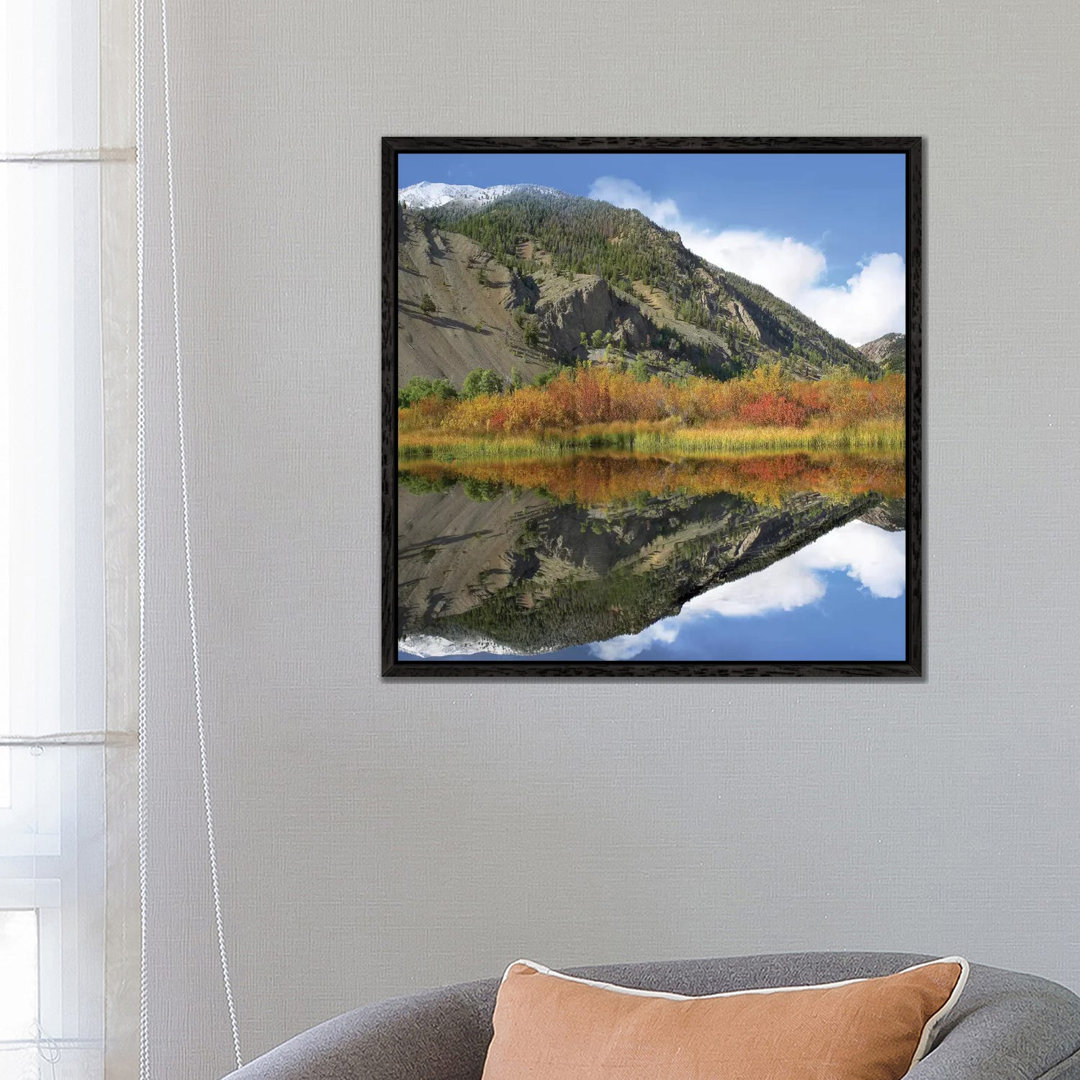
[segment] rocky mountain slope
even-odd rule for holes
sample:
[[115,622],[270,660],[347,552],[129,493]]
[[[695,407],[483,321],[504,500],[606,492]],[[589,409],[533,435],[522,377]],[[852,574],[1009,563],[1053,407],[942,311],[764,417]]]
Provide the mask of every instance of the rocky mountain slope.
[[486,366],[509,378],[514,368],[525,380],[556,363],[641,361],[646,371],[733,377],[765,362],[779,362],[796,376],[814,380],[838,368],[876,376],[880,365],[763,288],[712,265],[684,248],[677,233],[660,228],[639,212],[530,185],[480,189],[422,183],[399,191],[399,385],[415,375],[447,378],[458,388],[469,369]]
[[885,370],[903,372],[906,367],[906,339],[904,334],[890,333],[859,346],[862,354]]

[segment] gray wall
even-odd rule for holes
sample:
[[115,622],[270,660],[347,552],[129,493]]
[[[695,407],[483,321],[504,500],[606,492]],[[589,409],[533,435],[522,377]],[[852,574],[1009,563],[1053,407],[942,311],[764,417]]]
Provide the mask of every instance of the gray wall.
[[[372,3],[194,0],[172,6],[174,116],[196,586],[225,913],[242,1036],[249,1057],[338,1010],[414,988],[497,973],[522,954],[552,965],[791,949],[870,948],[949,953],[1044,974],[1080,989],[1080,848],[1076,534],[1072,518],[1080,380],[1076,348],[1079,7],[1065,0],[1018,7],[1001,2],[697,3]],[[920,134],[926,138],[927,680],[919,682],[382,683],[379,678],[379,142],[384,134]],[[231,1063],[211,920],[185,641],[164,277],[159,170],[153,168],[152,283],[151,530],[154,1037],[158,1076],[214,1077]]]

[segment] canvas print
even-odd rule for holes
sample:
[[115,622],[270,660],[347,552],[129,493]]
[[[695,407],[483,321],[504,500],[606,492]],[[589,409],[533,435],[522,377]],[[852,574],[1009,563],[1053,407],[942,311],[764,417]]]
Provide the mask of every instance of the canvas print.
[[917,517],[909,512],[918,429],[912,335],[917,217],[913,176],[918,140],[789,140],[787,145],[624,146],[468,141],[387,140],[385,213],[387,452],[385,667],[388,674],[819,673],[918,674]]

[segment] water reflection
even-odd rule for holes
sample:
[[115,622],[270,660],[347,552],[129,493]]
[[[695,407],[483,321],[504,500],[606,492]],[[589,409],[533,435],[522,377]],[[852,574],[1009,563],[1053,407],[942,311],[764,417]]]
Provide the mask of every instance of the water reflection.
[[[561,659],[735,659],[747,652],[777,659],[836,638],[837,659],[857,659],[863,650],[886,647],[871,623],[885,619],[900,635],[902,659],[904,544],[903,461],[899,458],[846,455],[787,454],[690,459],[607,453],[532,460],[409,463],[402,466],[399,496],[398,619],[402,659],[556,658]],[[824,633],[807,615],[841,611],[855,634]]]
[[555,501],[584,506],[606,506],[648,497],[709,495],[721,492],[745,495],[760,504],[776,505],[788,496],[806,492],[844,498],[873,491],[885,498],[903,498],[905,487],[905,465],[902,455],[796,452],[764,454],[733,454],[691,458],[604,451],[542,458],[510,459],[482,459],[445,462],[430,460],[405,462],[399,471],[403,488],[418,495],[447,490],[460,483],[465,493],[479,501],[490,500],[509,490],[542,492]]

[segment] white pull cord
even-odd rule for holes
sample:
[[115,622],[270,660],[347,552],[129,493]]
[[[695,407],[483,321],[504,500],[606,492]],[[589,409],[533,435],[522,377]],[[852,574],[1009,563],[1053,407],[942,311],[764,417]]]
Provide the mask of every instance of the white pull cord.
[[146,558],[146,479],[144,278],[144,230],[145,208],[144,170],[145,147],[144,126],[145,81],[144,55],[145,47],[145,0],[135,0],[135,64],[136,208],[137,318],[137,469],[138,683],[137,806],[137,829],[140,929],[139,1080],[150,1080],[151,1070],[149,1043],[149,988],[147,946],[148,898],[147,714],[147,660],[145,610]]
[[[141,933],[140,987],[140,1035],[139,1080],[151,1080],[148,1000],[147,935],[148,894],[147,869],[148,830],[146,732],[147,726],[145,595],[146,512],[145,347],[144,307],[145,201],[145,0],[135,0],[136,238],[138,310],[137,496],[138,510],[139,664],[138,830]],[[167,0],[161,0],[161,36],[163,59],[164,112],[177,410],[177,427],[185,565],[197,733],[216,933],[235,1059],[238,1069],[243,1063],[226,947],[217,862],[210,780],[207,759],[191,549],[185,433],[173,158],[172,147]]]
[[161,0],[161,30],[163,62],[164,109],[174,341],[177,412],[177,425],[185,564],[192,661],[194,697],[209,860],[215,921],[222,976],[237,1068],[243,1065],[234,1001],[230,978],[220,895],[210,783],[207,756],[199,658],[197,623],[193,583],[192,552],[190,535],[181,341],[171,116],[167,0]]

